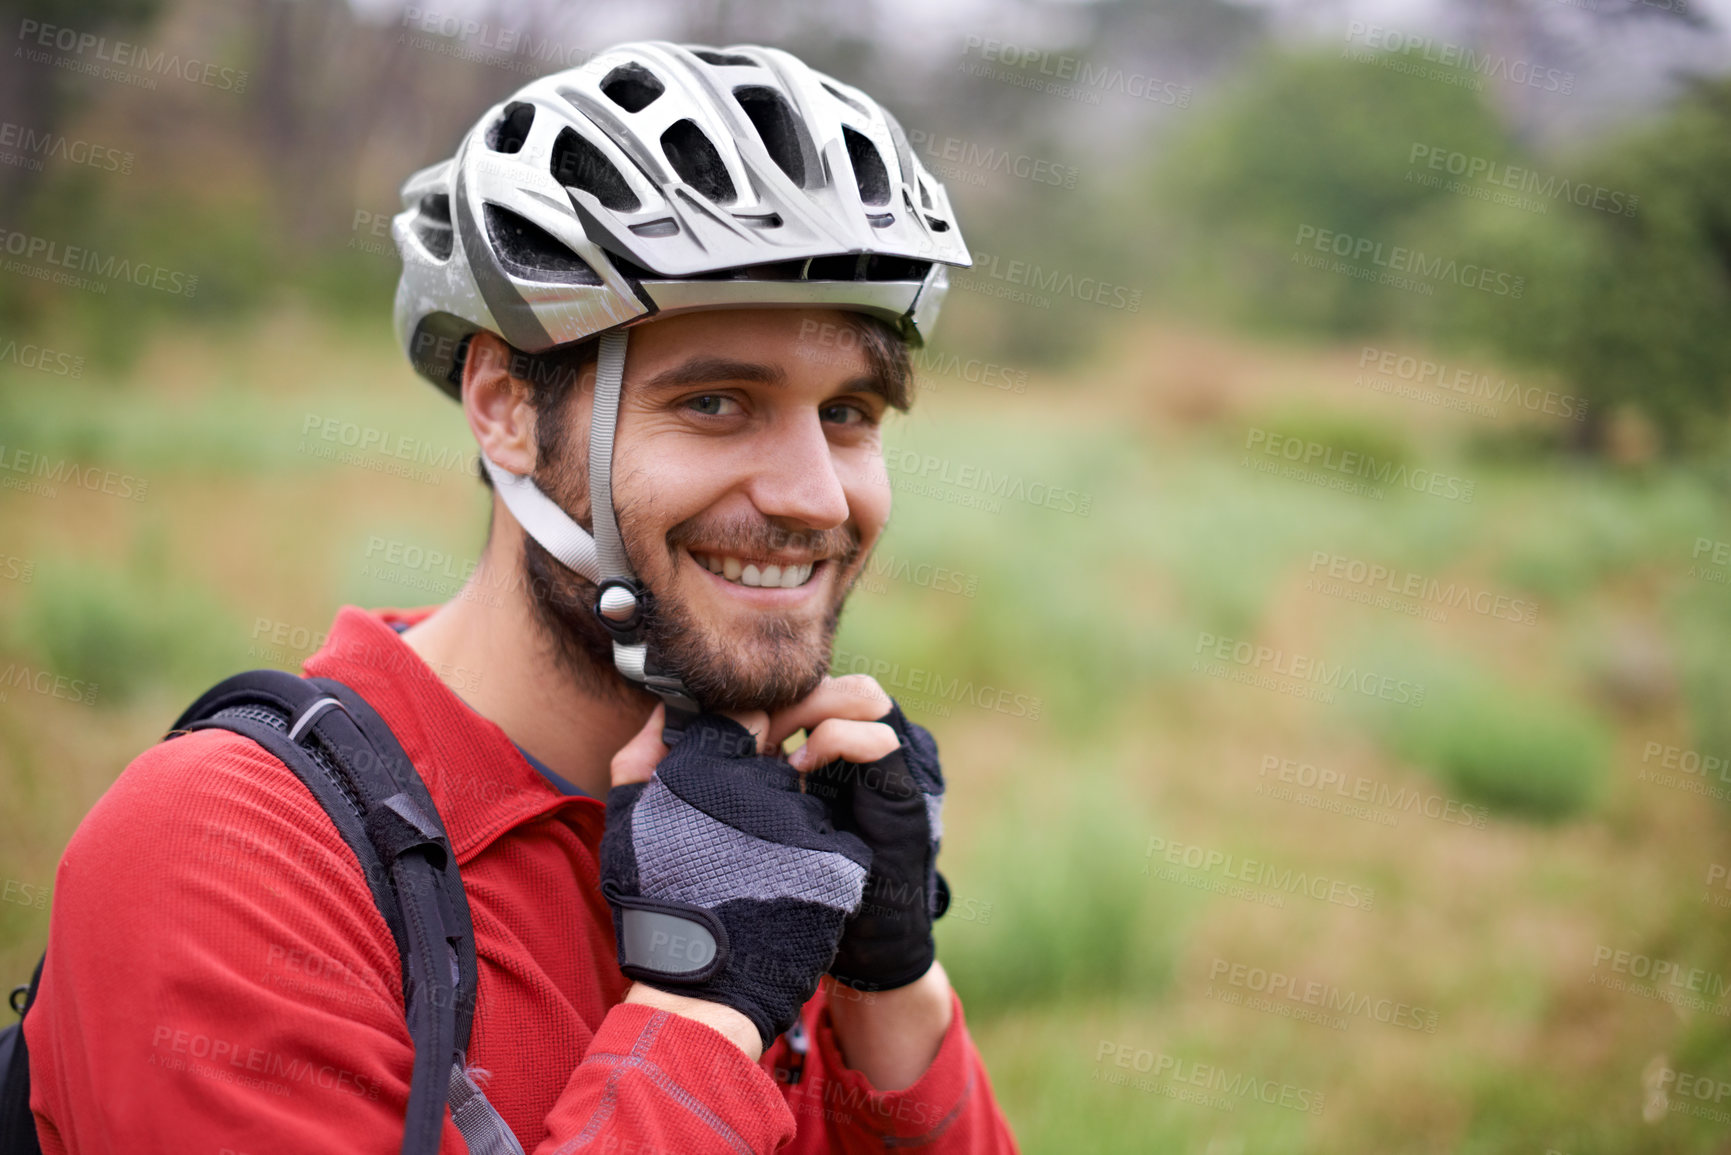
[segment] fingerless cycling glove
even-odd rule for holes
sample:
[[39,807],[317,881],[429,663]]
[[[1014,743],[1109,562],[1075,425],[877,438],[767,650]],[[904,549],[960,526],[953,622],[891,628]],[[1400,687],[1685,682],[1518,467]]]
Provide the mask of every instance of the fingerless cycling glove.
[[728,1005],[754,1022],[766,1046],[791,1025],[833,958],[847,916],[858,907],[872,855],[858,837],[834,829],[821,798],[800,792],[799,773],[777,758],[758,755],[752,734],[730,719],[708,714],[698,717],[647,782],[615,787],[609,792],[601,858],[603,892],[613,907],[619,962],[624,973],[651,986]]
[[936,958],[931,923],[946,910],[950,893],[935,864],[942,833],[941,812],[944,784],[935,741],[926,729],[906,719],[899,707],[893,704],[889,714],[878,720],[894,729],[902,744],[879,761],[863,764],[836,762],[812,771],[811,791],[828,800],[837,829],[857,835],[871,850],[872,858],[860,910],[848,921],[830,972],[840,981],[859,990],[878,991],[904,986],[923,976]]

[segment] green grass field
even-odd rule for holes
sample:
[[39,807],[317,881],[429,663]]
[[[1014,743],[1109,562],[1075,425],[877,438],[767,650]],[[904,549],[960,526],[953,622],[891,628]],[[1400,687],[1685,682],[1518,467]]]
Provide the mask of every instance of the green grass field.
[[[1677,1089],[1731,1083],[1730,845],[1718,777],[1683,772],[1684,753],[1731,756],[1731,585],[1710,544],[1731,541],[1731,508],[1710,480],[1678,465],[1624,471],[1528,452],[1515,416],[1482,419],[1359,384],[1356,349],[1279,348],[1153,326],[1021,396],[936,376],[891,431],[898,502],[881,569],[854,598],[839,645],[852,667],[871,669],[939,735],[951,784],[944,863],[956,900],[939,940],[1006,1110],[1031,1153],[1714,1152],[1731,1144],[1731,1106]],[[45,938],[55,861],[83,812],[200,688],[246,665],[297,666],[341,604],[416,605],[448,598],[480,544],[487,510],[459,413],[403,368],[389,344],[295,318],[226,338],[167,335],[123,381],[63,378],[6,366],[0,380],[0,444],[80,468],[80,479],[33,493],[15,468],[0,493],[0,973],[25,978]],[[1692,1007],[1654,996],[1616,966],[1619,951],[1703,972]],[[1379,486],[1340,464],[1351,452],[1403,470]],[[1303,478],[1269,445],[1323,446]]]

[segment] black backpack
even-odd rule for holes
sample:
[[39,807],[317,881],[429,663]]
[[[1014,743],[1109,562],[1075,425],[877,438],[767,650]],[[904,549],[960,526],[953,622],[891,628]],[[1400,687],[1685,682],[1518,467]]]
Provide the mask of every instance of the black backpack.
[[[471,920],[457,865],[435,806],[420,777],[385,723],[360,695],[336,679],[299,677],[277,670],[256,670],[229,678],[205,693],[178,719],[167,738],[202,729],[224,728],[251,739],[292,769],[326,811],[356,857],[377,906],[393,934],[401,958],[407,1022],[415,1051],[401,1155],[436,1155],[446,1106],[473,1155],[524,1155],[519,1142],[465,1071],[465,1056],[475,1004],[476,961]],[[41,1155],[30,1103],[28,1057],[22,1027],[43,969],[40,960],[30,984],[12,991],[12,1004],[22,1020],[0,1032],[0,1155]]]

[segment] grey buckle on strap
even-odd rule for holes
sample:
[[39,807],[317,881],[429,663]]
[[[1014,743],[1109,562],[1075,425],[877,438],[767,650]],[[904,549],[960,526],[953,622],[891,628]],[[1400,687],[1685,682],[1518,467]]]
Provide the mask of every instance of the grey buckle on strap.
[[524,1155],[524,1151],[516,1137],[468,1074],[461,1063],[452,1063],[447,1101],[453,1121],[462,1135],[471,1155]]

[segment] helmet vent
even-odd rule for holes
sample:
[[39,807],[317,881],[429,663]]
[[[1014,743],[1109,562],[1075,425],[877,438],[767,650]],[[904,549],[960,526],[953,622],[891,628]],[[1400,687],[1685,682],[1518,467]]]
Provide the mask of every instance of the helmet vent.
[[561,131],[553,146],[551,160],[551,173],[562,185],[591,193],[604,207],[617,212],[636,212],[641,206],[639,199],[626,182],[623,176],[595,144],[568,126]]
[[927,182],[922,179],[919,182],[919,188],[921,207],[929,210],[933,208],[933,202]]
[[592,267],[567,246],[539,227],[515,213],[490,203],[484,206],[487,232],[501,263],[508,272],[526,279],[552,282],[599,285],[603,283]]
[[488,129],[485,139],[489,148],[500,153],[513,154],[520,151],[530,131],[535,115],[535,106],[525,102],[514,102],[506,106],[500,119]]
[[862,203],[875,206],[888,204],[890,199],[890,182],[886,167],[878,150],[865,136],[851,128],[843,125],[843,133]]
[[718,152],[699,127],[691,119],[682,119],[670,126],[660,138],[662,148],[670,165],[681,179],[699,193],[718,204],[732,204],[737,193]]
[[837,255],[812,259],[806,267],[804,279],[810,281],[924,281],[932,262],[892,256],[859,254],[855,255]]
[[707,63],[717,66],[755,66],[757,62],[743,55],[723,53],[707,49],[694,49],[693,54]]
[[752,123],[770,156],[794,184],[805,188],[805,164],[797,118],[785,97],[776,89],[765,86],[746,86],[734,89],[734,96]]
[[939,233],[946,232],[950,229],[948,222],[928,214],[925,219],[931,231]]
[[647,68],[635,61],[615,67],[600,83],[601,92],[617,105],[632,113],[640,111],[656,100],[665,90],[665,85]]
[[434,257],[440,260],[448,260],[453,250],[453,235],[450,214],[449,197],[445,194],[429,194],[421,197],[411,226],[416,236]]
[[838,100],[858,112],[869,117],[871,113],[865,106],[855,99],[845,94],[830,83],[824,82],[821,86]]

